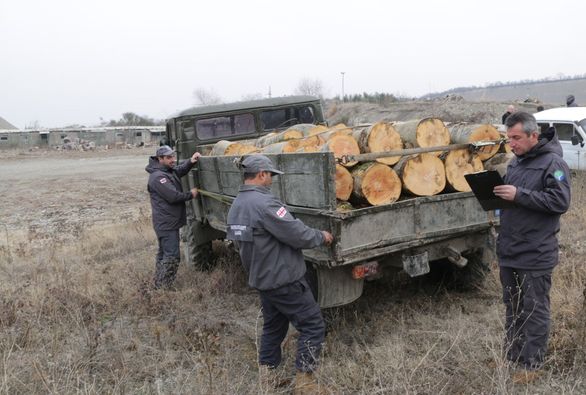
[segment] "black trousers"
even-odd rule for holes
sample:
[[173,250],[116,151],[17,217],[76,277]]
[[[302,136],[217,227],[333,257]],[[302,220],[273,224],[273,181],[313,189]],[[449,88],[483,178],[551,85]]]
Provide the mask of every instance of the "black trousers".
[[163,231],[157,231],[156,233],[159,247],[157,255],[157,261],[180,260],[180,240],[179,229],[175,230]]
[[521,364],[528,369],[537,369],[543,364],[547,346],[550,328],[550,299],[549,294],[551,286],[551,275],[553,269],[541,270],[528,270],[500,267],[500,277],[503,288],[503,299],[506,309],[506,328],[505,351],[509,360]]
[[276,289],[267,291],[260,291],[260,297],[264,321],[259,356],[259,364],[277,367],[281,361],[281,345],[286,336],[290,322],[298,330],[299,334],[297,345],[296,367],[298,371],[309,372],[314,371],[317,367],[318,362],[325,336],[325,326],[319,306],[315,300],[306,280],[303,278],[292,283]]

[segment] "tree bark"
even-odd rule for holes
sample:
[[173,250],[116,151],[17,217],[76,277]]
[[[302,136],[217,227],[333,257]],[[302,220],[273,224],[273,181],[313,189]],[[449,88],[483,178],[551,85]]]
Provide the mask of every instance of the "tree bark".
[[[449,129],[452,140],[455,143],[469,143],[479,141],[499,140],[501,136],[497,129],[493,126],[489,124],[478,124],[456,123],[450,125]],[[478,156],[482,162],[495,155],[499,149],[499,145],[481,147],[478,152]]]
[[263,147],[285,141],[295,139],[299,139],[303,138],[303,133],[299,131],[295,130],[286,130],[279,133],[271,133],[259,138],[256,143],[257,147]]
[[366,162],[357,166],[352,170],[353,184],[353,192],[352,197],[359,202],[367,202],[372,205],[379,205],[392,203],[399,199],[401,191],[401,181],[395,172],[389,166],[376,162]]
[[494,170],[498,171],[502,178],[506,173],[507,167],[509,163],[515,156],[513,153],[498,153],[488,160],[484,162],[484,168],[487,170]]
[[262,153],[272,154],[287,153],[293,153],[299,148],[299,144],[300,140],[290,140],[288,141],[284,141],[266,146],[261,149]]
[[404,157],[395,165],[394,169],[401,179],[404,191],[416,196],[430,196],[438,194],[444,190],[446,183],[445,167],[442,161],[435,154],[425,153],[420,155],[408,157]]
[[351,174],[349,170],[342,166],[336,163],[335,183],[336,189],[336,198],[339,200],[346,201],[350,198],[353,188],[353,184],[354,182]]

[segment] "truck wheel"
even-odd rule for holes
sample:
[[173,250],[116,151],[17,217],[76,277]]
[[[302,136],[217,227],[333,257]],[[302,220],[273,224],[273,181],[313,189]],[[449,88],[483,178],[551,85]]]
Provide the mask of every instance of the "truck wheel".
[[197,245],[193,233],[193,229],[189,221],[188,224],[182,228],[183,235],[185,258],[188,265],[198,270],[207,271],[212,269],[215,265],[215,256],[212,249],[212,242],[210,241]]
[[463,255],[468,261],[467,265],[462,268],[457,267],[447,259],[436,261],[431,264],[431,273],[421,277],[421,281],[420,285],[428,294],[433,295],[437,294],[441,289],[445,289],[457,291],[471,291],[482,287],[485,278],[490,269],[488,265],[483,260],[483,254],[481,249],[480,251]]

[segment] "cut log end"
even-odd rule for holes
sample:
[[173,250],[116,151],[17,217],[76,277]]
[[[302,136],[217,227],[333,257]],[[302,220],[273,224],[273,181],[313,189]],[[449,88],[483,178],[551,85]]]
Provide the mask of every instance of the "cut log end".
[[437,156],[425,153],[411,158],[406,158],[397,165],[400,169],[400,174],[404,189],[408,192],[417,196],[432,196],[438,194],[444,190],[446,184],[446,180],[444,164]]
[[[417,126],[416,137],[417,142],[420,147],[426,147],[445,146],[450,144],[450,135],[449,131],[441,120],[436,118],[429,118],[421,120]],[[442,153],[433,153],[433,155],[438,156]]]
[[[356,141],[352,136],[346,135],[338,135],[340,136],[335,136],[330,139],[323,145],[321,150],[325,152],[330,151],[334,153],[335,158],[341,158],[345,155],[356,155],[360,154],[360,150],[358,145]],[[354,161],[343,164],[346,167],[351,167],[355,165],[358,161]]]
[[354,185],[353,189],[354,195],[358,200],[365,200],[370,204],[375,206],[392,203],[399,199],[401,191],[401,181],[395,172],[388,166],[375,162],[368,162],[360,165],[351,172],[354,179]]
[[460,150],[455,150],[448,153],[445,158],[445,165],[446,181],[453,190],[461,192],[465,192],[472,191],[464,176],[468,174],[484,170],[483,169],[483,165],[481,160],[475,155],[471,155],[468,149],[464,149]]

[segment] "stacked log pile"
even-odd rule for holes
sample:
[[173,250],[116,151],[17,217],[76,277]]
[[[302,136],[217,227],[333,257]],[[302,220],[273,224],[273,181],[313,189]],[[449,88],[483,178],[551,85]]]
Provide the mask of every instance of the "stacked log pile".
[[[299,124],[281,132],[268,134],[251,143],[220,141],[212,148],[212,155],[241,155],[255,153],[269,153],[332,152],[335,158],[340,160],[335,169],[336,197],[338,201],[338,210],[345,211],[358,207],[382,205],[392,203],[402,198],[417,196],[430,196],[442,193],[471,191],[464,177],[466,174],[483,171],[487,162],[486,168],[502,170],[511,158],[504,144],[486,145],[475,151],[465,148],[421,153],[395,155],[405,149],[447,146],[454,144],[467,144],[475,142],[501,140],[503,136],[492,125],[456,123],[446,126],[438,117],[404,122],[381,122],[361,127],[351,127],[341,124],[329,128],[321,125]],[[374,155],[376,159],[360,162],[356,160],[344,161],[340,159],[363,154],[392,152],[392,156]]]

